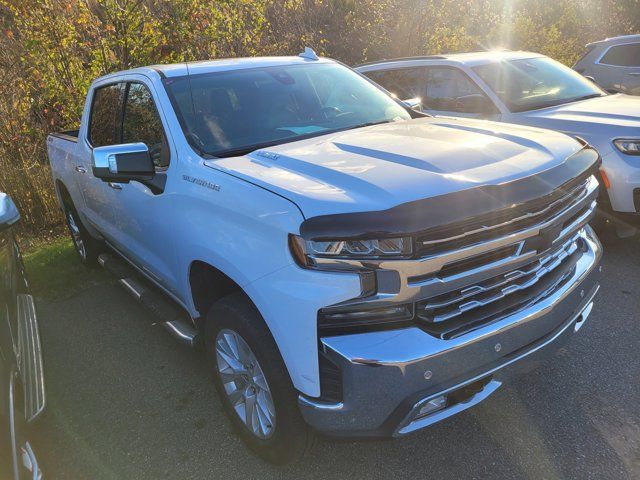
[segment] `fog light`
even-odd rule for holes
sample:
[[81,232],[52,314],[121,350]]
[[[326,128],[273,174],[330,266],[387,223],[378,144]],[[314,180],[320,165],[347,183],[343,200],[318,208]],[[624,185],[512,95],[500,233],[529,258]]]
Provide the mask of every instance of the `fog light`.
[[321,329],[352,328],[355,327],[369,327],[377,325],[389,325],[398,324],[412,319],[413,313],[411,305],[400,305],[374,309],[351,311],[340,311],[332,313],[325,311],[320,311],[318,324]]
[[416,418],[424,417],[445,408],[447,403],[447,395],[443,395],[432,399],[426,402],[420,409]]

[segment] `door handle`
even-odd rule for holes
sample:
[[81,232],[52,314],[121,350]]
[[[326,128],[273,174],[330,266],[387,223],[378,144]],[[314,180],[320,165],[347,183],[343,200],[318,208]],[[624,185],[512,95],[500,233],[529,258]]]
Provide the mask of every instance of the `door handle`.
[[628,73],[628,75],[633,76],[640,76],[640,72],[632,72]]
[[121,184],[112,182],[108,182],[108,186],[115,190],[122,190],[122,186]]
[[75,169],[76,172],[84,174],[88,171],[87,170],[85,167],[80,166],[76,166]]

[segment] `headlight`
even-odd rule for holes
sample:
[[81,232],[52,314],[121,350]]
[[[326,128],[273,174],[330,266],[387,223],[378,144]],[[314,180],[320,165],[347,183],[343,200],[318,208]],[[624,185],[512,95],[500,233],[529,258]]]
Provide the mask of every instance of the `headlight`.
[[640,155],[640,139],[617,139],[613,142],[617,149],[623,153],[629,155]]
[[348,262],[343,262],[339,260],[371,260],[395,258],[404,258],[411,255],[412,245],[411,238],[404,237],[383,239],[344,240],[322,241],[308,241],[296,235],[290,235],[290,248],[293,256],[300,265],[309,268],[324,268],[331,269],[349,267]]

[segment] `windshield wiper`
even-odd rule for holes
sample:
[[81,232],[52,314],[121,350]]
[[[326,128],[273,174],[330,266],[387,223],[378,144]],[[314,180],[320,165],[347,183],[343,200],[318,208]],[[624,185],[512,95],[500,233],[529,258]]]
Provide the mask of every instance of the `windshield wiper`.
[[377,125],[394,122],[393,121],[395,120],[390,120],[386,119],[388,120],[384,120],[373,122],[369,122],[345,128],[344,130],[350,130],[354,129],[367,127]]
[[383,121],[369,122],[353,126],[318,131],[300,135],[264,142],[237,148],[224,150],[216,152],[205,152],[207,155],[219,158],[223,158],[246,155],[259,149],[306,139],[328,134],[336,133],[349,130],[387,123],[390,123],[394,120],[381,120]]
[[589,94],[571,99],[566,103],[568,103],[578,101],[599,97],[607,95],[603,93],[592,93],[594,94]]
[[264,142],[242,147],[237,148],[233,149],[229,149],[211,153],[208,154],[213,157],[222,158],[246,155],[256,150],[276,145],[290,141],[300,138],[301,137],[289,137],[285,139],[281,139],[274,141]]
[[598,97],[607,96],[603,93],[595,93],[571,98],[556,100],[556,101],[532,105],[518,106],[509,109],[515,113],[519,113],[528,111],[539,110],[544,109],[575,102],[589,99]]

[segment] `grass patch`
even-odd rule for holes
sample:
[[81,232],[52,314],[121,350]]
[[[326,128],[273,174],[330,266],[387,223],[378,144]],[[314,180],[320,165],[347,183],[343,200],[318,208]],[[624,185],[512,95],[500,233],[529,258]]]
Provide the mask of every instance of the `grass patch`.
[[69,238],[57,238],[46,244],[42,244],[23,253],[25,267],[33,293],[38,297],[53,299],[61,296],[65,297],[86,287],[107,279],[105,272],[100,269],[90,269],[84,266],[80,261]]

